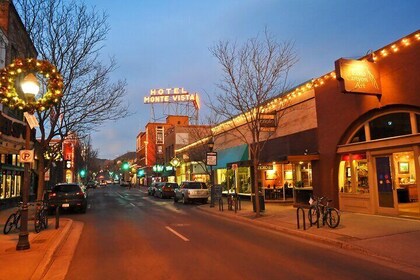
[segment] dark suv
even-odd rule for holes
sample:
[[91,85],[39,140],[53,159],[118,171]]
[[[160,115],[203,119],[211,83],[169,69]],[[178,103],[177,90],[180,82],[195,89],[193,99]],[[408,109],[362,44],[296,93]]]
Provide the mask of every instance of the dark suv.
[[87,207],[87,196],[84,190],[79,184],[75,183],[61,183],[54,186],[49,194],[49,212],[53,211],[56,207],[60,207],[64,209],[74,209],[78,210],[83,213],[86,213]]
[[161,198],[170,198],[174,197],[174,190],[177,188],[179,188],[178,184],[173,182],[163,182],[161,183],[156,185],[154,196]]

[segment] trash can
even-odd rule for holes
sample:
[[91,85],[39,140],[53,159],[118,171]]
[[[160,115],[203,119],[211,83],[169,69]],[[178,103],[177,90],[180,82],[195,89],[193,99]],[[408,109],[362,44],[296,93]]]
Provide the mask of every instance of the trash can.
[[[259,199],[260,211],[265,211],[265,203],[264,198],[261,192],[259,195]],[[253,195],[252,193],[251,198],[253,205],[253,211],[256,212],[256,205],[255,201],[256,201],[254,193]]]

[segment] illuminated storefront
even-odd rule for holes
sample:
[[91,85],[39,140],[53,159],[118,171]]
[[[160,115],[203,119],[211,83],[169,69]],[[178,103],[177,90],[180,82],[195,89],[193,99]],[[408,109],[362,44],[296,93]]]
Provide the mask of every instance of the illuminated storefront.
[[365,213],[396,215],[420,216],[419,194],[420,186],[420,104],[419,92],[420,84],[418,77],[420,66],[420,32],[417,31],[358,60],[337,60],[336,71],[329,76],[337,75],[337,79],[330,79],[321,83],[314,80],[317,115],[317,129],[320,158],[319,164],[313,167],[314,193],[331,197],[341,210]]
[[[2,113],[0,115],[0,193],[0,199],[4,205],[13,204],[20,199],[23,180],[24,164],[19,162],[19,150],[23,147],[25,142],[24,138],[25,128],[25,123]],[[31,174],[30,194],[35,194],[34,174],[32,171]],[[32,133],[32,139],[34,137]]]

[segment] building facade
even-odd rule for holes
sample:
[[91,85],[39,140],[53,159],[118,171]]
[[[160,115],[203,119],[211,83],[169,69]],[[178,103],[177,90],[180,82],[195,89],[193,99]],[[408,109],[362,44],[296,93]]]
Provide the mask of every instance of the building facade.
[[[363,213],[419,216],[420,170],[420,99],[418,94],[420,65],[420,32],[417,31],[384,47],[356,60],[337,59],[334,70],[299,86],[286,93],[267,101],[264,107],[264,113],[275,115],[279,121],[271,132],[263,133],[262,140],[264,144],[258,168],[258,186],[267,201],[290,200],[297,204],[307,204],[311,195],[326,196],[333,199],[333,204],[343,210]],[[254,187],[251,182],[254,175],[250,163],[249,147],[235,136],[235,131],[228,122],[235,121],[236,128],[244,118],[239,117],[217,125],[211,130],[215,140],[214,148],[218,153],[218,161],[215,174],[215,183],[224,185],[226,192],[232,188],[241,195],[249,195]]]
[[[1,111],[0,114],[0,156],[1,160],[0,169],[0,199],[2,203],[2,207],[16,204],[20,199],[23,182],[23,173],[24,169],[23,164],[19,162],[19,151],[24,148],[25,140],[26,123],[23,118],[23,114],[20,110],[11,109],[6,106],[0,104]],[[37,52],[12,2],[13,1],[2,1],[0,4],[0,67],[4,68],[16,58],[37,57]],[[31,164],[30,195],[36,194],[37,180],[35,165]],[[31,142],[33,142],[35,134],[33,130]]]

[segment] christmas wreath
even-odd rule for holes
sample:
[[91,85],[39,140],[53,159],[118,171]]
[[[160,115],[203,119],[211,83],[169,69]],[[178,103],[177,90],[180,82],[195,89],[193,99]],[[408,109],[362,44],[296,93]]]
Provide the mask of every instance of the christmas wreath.
[[[24,111],[42,111],[51,106],[59,102],[60,98],[62,97],[63,79],[61,75],[51,63],[45,60],[39,60],[31,58],[27,58],[23,59],[17,58],[10,64],[0,72],[0,103],[1,103],[11,108],[17,108]],[[46,91],[41,98],[34,100],[27,100],[20,98],[20,97],[16,89],[17,79],[25,76],[30,73],[39,74],[45,77],[47,86]]]

